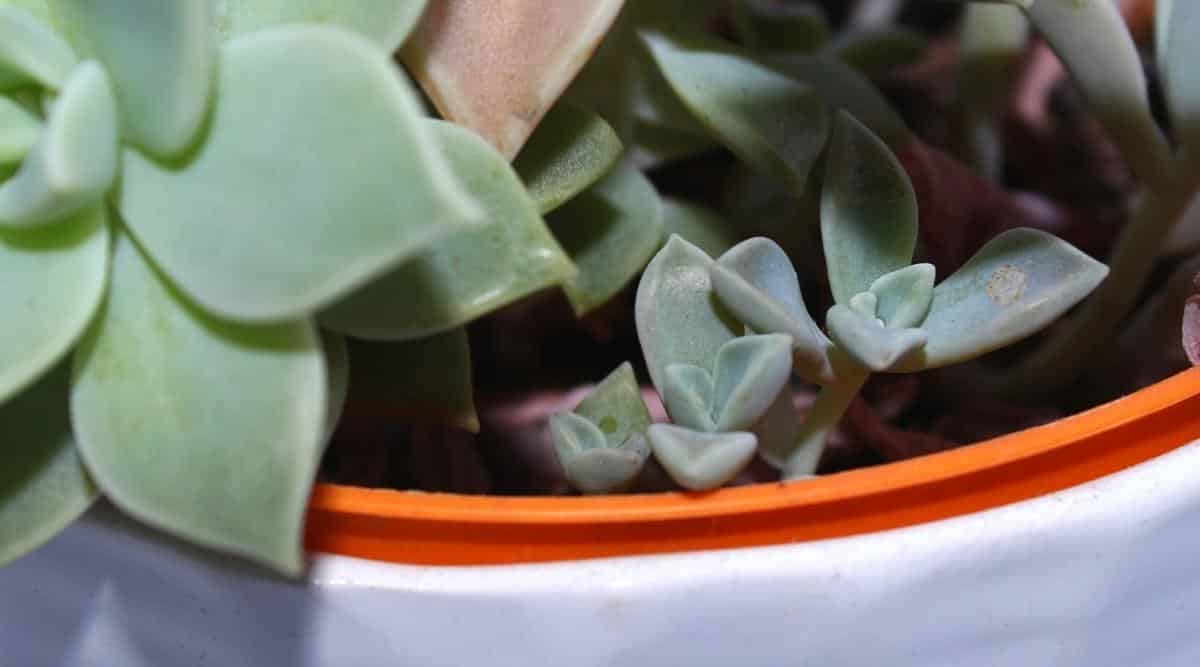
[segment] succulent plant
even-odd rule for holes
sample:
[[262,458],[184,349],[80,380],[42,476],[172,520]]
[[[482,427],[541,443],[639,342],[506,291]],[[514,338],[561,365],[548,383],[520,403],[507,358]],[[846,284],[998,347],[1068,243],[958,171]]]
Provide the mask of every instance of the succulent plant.
[[[0,485],[0,560],[11,560],[55,534],[102,494],[128,513],[170,533],[293,573],[301,567],[300,536],[308,492],[350,382],[345,335],[373,341],[352,346],[363,365],[396,370],[389,384],[363,377],[383,394],[437,402],[427,413],[476,429],[463,324],[535,291],[562,285],[581,313],[598,306],[634,277],[662,241],[662,206],[654,189],[636,169],[618,165],[622,144],[604,121],[576,104],[553,105],[555,91],[521,132],[492,147],[488,134],[427,117],[416,92],[390,58],[407,41],[406,54],[436,62],[439,14],[420,0],[285,3],[250,0],[191,0],[187,2],[30,0],[0,5],[0,272],[5,279],[0,377],[0,437],[8,451]],[[556,220],[565,249],[542,215],[560,207]],[[515,168],[508,162],[538,125]],[[600,14],[590,32],[601,35],[608,24]],[[575,227],[609,231],[580,235]]]
[[[1112,2],[1016,0],[970,7],[962,23],[958,144],[967,160],[1000,190],[1004,158],[996,114],[1031,25],[1056,51],[1142,187],[1108,268],[1051,234],[1006,223],[937,271],[938,241],[918,226],[918,192],[941,166],[966,167],[931,153],[871,79],[925,54],[925,37],[896,24],[899,2],[859,2],[839,27],[814,3],[755,0],[506,0],[489,4],[459,0],[183,0],[0,0],[0,354],[0,563],[18,557],[62,529],[102,495],[136,518],[177,536],[294,574],[302,568],[301,530],[309,488],[349,393],[357,396],[353,410],[478,430],[467,324],[521,299],[555,288],[580,318],[626,300],[640,275],[632,311],[645,365],[673,423],[653,423],[629,358],[572,410],[551,417],[547,436],[568,483],[585,494],[617,493],[635,484],[652,454],[677,486],[701,492],[731,482],[759,455],[792,479],[814,475],[825,441],[873,373],[915,373],[966,361],[1026,338],[1098,291],[1036,349],[1006,371],[973,368],[977,389],[1006,394],[1048,391],[1071,379],[1138,300],[1165,240],[1169,253],[1189,250],[1200,232],[1180,219],[1196,188],[1198,86],[1190,65],[1200,8],[1160,0],[1156,48],[1178,150],[1154,122],[1137,50]],[[655,170],[701,154],[736,158],[723,210],[658,192]],[[827,285],[833,304],[819,323],[800,289]],[[796,377],[820,390],[803,421],[792,403]],[[1165,330],[1156,312],[1139,314],[1132,329]],[[706,28],[719,13],[736,44]],[[1182,277],[1154,309],[1178,305]],[[438,115],[426,109],[410,74]]]

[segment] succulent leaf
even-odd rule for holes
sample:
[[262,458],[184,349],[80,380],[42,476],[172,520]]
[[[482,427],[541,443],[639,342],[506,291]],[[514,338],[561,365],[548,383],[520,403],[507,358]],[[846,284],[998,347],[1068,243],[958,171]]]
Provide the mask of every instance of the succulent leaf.
[[830,336],[839,347],[856,362],[876,372],[888,371],[900,360],[908,356],[926,344],[928,338],[925,332],[918,328],[886,328],[881,321],[873,317],[868,317],[846,305],[836,304],[827,313],[827,326]]
[[560,461],[567,460],[577,453],[594,449],[603,449],[608,447],[608,442],[604,434],[596,424],[584,416],[571,412],[564,412],[551,415],[548,422],[550,430]]
[[645,269],[639,284],[635,306],[635,316],[639,341],[652,379],[660,394],[664,393],[666,367],[682,362],[706,369],[712,367],[720,347],[742,333],[743,327],[714,297],[709,275],[715,262],[700,249],[677,236],[672,236]]
[[302,567],[301,532],[309,492],[323,450],[328,405],[325,363],[316,329],[306,320],[262,327],[220,321],[186,303],[157,274],[128,237],[119,236],[113,258],[112,287],[105,306],[78,349],[70,403],[75,436],[89,471],[107,497],[128,513],[156,527],[199,544],[246,556],[292,575]]
[[896,26],[882,26],[880,27],[848,31],[840,36],[825,50],[828,56],[842,61],[854,68],[872,76],[881,75],[896,67],[913,64],[920,59],[927,45],[926,39],[919,33],[912,30]]
[[349,355],[346,341],[341,335],[323,330],[321,334],[322,349],[326,370],[326,378],[328,384],[324,442],[329,443],[342,416],[348,391],[349,381]]
[[770,54],[764,58],[764,64],[811,88],[827,106],[831,113],[842,109],[861,122],[890,146],[901,146],[913,136],[903,119],[874,83],[862,73],[846,64],[828,57],[789,53],[785,54]]
[[837,303],[844,304],[857,293],[868,290],[871,284],[883,275],[910,265],[917,238],[917,211],[915,194],[907,176],[899,162],[883,142],[858,121],[844,111],[838,113],[828,154],[821,204],[821,232],[831,290]]
[[786,334],[792,338],[795,372],[811,381],[824,384],[832,380],[833,374],[828,358],[829,341],[811,317],[804,302],[796,272],[786,253],[772,240],[760,236],[741,242],[722,255],[710,273],[713,289],[724,306],[755,332]]
[[426,120],[430,130],[456,175],[481,206],[487,223],[438,241],[398,267],[339,300],[320,314],[321,325],[354,337],[372,340],[412,340],[456,328],[509,303],[572,278],[577,270],[544,223],[515,172],[500,154],[471,130],[444,121]]
[[702,432],[667,424],[655,424],[648,427],[647,436],[654,454],[672,479],[685,488],[694,491],[702,491],[717,488],[731,480],[752,460],[758,445],[754,434],[743,432],[713,433]]
[[961,268],[935,287],[930,312],[920,326],[930,337],[922,351],[901,362],[894,370],[915,371],[964,361],[1013,343],[1039,330],[1060,316],[1094,289],[1107,276],[1108,268],[1064,241],[1044,232],[1022,228],[1004,232],[987,243]]
[[740,337],[725,344],[718,352],[713,373],[712,416],[717,431],[732,431],[749,430],[765,413],[788,382],[791,374],[792,358],[792,342],[789,336],[778,334],[765,334]]
[[598,427],[590,420],[574,413],[558,413],[550,417],[550,430],[558,458],[569,483],[584,494],[604,494],[622,490],[630,485],[641,471],[650,453],[645,436],[641,433],[633,433],[617,445],[609,445]]
[[39,119],[19,105],[9,99],[0,97],[0,166],[20,162],[35,145],[42,130],[42,125]]
[[597,182],[611,170],[621,156],[624,147],[612,127],[598,115],[580,106],[564,100],[553,106],[539,124],[512,164],[537,204],[539,212],[545,214],[559,207]]
[[1178,2],[1162,7],[1157,7],[1155,12],[1163,12],[1169,15],[1169,21],[1161,26],[1169,35],[1164,58],[1164,69],[1165,86],[1171,110],[1171,119],[1183,146],[1192,153],[1200,154],[1200,67],[1196,67],[1200,59],[1200,42],[1195,38],[1200,30],[1200,5],[1195,2]]
[[626,162],[619,165],[594,186],[554,212],[549,219],[552,230],[577,267],[578,274],[564,282],[564,290],[577,315],[581,316],[608,301],[635,278],[662,244],[664,232],[661,200],[651,182],[632,164]]
[[14,176],[0,185],[0,227],[17,228],[44,224],[60,220],[96,203],[114,183],[117,167],[118,134],[115,103],[108,77],[101,66],[89,60],[73,70],[52,107],[42,133]]
[[641,391],[631,365],[626,361],[600,382],[575,408],[574,412],[596,424],[604,436],[608,447],[618,447],[633,435],[643,433],[651,422],[651,416],[642,398]]
[[554,104],[611,26],[624,0],[557,0],[551,4],[540,0],[494,0],[482,4],[473,0],[440,0],[430,3],[411,39],[405,44],[401,57],[444,118],[473,129],[509,159],[516,155],[548,109]]
[[0,4],[0,90],[7,89],[31,83],[54,90],[61,88],[79,60],[69,44],[40,19],[25,9],[7,4]]
[[884,275],[872,283],[867,293],[877,296],[877,307],[874,314],[889,328],[902,328],[919,326],[927,315],[932,302],[936,271],[932,264],[922,263],[909,266]]
[[163,157],[176,155],[192,144],[205,118],[211,96],[216,60],[217,35],[213,29],[213,3],[208,1],[114,0],[50,0],[50,7],[56,22],[81,57],[99,61],[111,77],[124,139],[150,154]]
[[22,394],[0,407],[0,440],[4,463],[0,468],[0,566],[42,545],[81,515],[99,495],[80,458],[71,431],[71,421],[67,410],[70,364],[62,364]]
[[277,25],[295,23],[316,23],[348,29],[367,37],[388,53],[394,52],[410,34],[424,11],[428,0],[216,0],[214,24],[221,35],[227,38]]
[[807,3],[781,3],[774,0],[739,0],[733,4],[731,15],[734,31],[740,42],[756,50],[810,52],[819,48],[829,39],[828,19],[819,5]]
[[[1144,180],[1157,183],[1166,180],[1170,162],[1170,151],[1152,116],[1144,70],[1135,44],[1126,26],[1116,3],[1097,0],[1039,0],[1025,3],[1030,19],[1064,63],[1089,104],[1089,108],[1105,127],[1136,174]],[[1175,7],[1172,16],[1173,29],[1179,26],[1179,7]],[[1187,40],[1192,42],[1192,33],[1187,33]],[[1168,71],[1168,81],[1173,78]]]
[[137,238],[179,288],[206,309],[231,319],[255,322],[286,321],[312,312],[427,248],[431,243],[478,220],[481,211],[447,167],[415,97],[383,53],[364,38],[342,30],[302,25],[272,28],[233,39],[222,47],[213,114],[205,141],[184,165],[166,167],[129,150],[125,154],[119,210]]
[[459,327],[421,339],[382,343],[355,340],[350,343],[350,360],[354,367],[350,388],[356,410],[372,416],[407,419],[424,423],[439,423],[458,427],[471,432],[478,432],[480,427],[475,404],[469,341],[465,328]]
[[601,448],[579,451],[560,461],[566,477],[573,487],[586,494],[602,494],[618,492],[627,488],[633,483],[641,472],[650,454],[650,449],[644,434],[634,434],[619,448]]
[[103,207],[95,207],[71,220],[54,225],[18,232],[0,231],[0,309],[5,315],[4,326],[0,328],[0,404],[30,384],[66,355],[86,329],[103,299],[109,265],[109,231],[107,216]]
[[684,104],[715,139],[730,149],[742,160],[783,183],[789,192],[797,196],[803,192],[813,165],[825,143],[828,131],[828,117],[823,103],[813,90],[736,52],[735,48],[707,38],[688,36],[669,36],[663,33],[646,31],[641,35],[667,80]]
[[675,424],[695,430],[710,432],[718,430],[713,417],[713,402],[714,382],[712,374],[706,369],[690,364],[678,363],[668,365],[664,372],[664,386],[661,393],[665,408]]

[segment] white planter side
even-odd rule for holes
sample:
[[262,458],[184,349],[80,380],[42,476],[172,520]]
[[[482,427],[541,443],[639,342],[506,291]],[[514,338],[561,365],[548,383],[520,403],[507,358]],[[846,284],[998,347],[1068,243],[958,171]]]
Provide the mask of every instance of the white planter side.
[[261,571],[152,537],[100,508],[45,547],[0,572],[0,665],[157,667],[190,665],[335,667],[507,665],[626,666],[847,666],[1194,667],[1200,664],[1200,444],[1194,444],[1133,469],[1048,497],[951,520],[857,537],[776,547],[521,566],[456,568],[389,565],[333,556],[315,556],[306,583],[266,577]]

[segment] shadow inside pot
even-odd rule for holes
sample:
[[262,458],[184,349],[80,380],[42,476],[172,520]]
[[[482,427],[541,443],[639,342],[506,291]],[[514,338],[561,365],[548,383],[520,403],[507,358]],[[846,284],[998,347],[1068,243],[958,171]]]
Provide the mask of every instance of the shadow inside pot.
[[310,607],[315,599],[303,580],[288,580],[261,568],[195,548],[138,524],[102,501],[78,522],[43,547],[0,570],[0,640],[6,665],[119,665],[130,667],[173,665],[305,665],[305,643],[312,632]]

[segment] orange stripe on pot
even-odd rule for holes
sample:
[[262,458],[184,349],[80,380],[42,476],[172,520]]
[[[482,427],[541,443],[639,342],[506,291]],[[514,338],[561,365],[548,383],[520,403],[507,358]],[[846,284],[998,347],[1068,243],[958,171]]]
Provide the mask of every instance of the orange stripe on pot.
[[801,481],[730,488],[707,493],[673,493],[596,497],[492,497],[369,489],[321,484],[312,493],[305,542],[309,550],[401,563],[452,565],[501,564],[679,552],[735,547],[771,545],[845,536],[903,527],[992,508],[1056,492],[1127,468],[1200,438],[1200,369],[1191,369],[1128,396],[1056,422],[943,453]]

